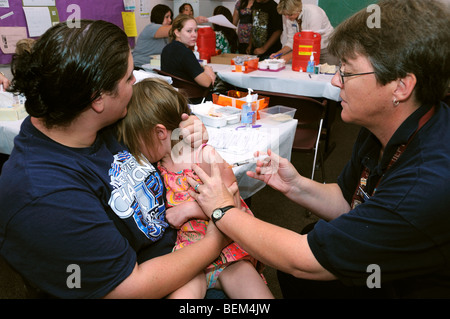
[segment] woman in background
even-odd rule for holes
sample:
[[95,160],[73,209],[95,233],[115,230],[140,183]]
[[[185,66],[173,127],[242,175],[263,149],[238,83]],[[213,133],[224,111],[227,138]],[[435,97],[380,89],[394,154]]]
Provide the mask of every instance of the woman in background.
[[192,5],[189,3],[183,3],[179,8],[179,14],[184,14],[188,15],[192,17],[194,17],[194,11]]
[[207,66],[202,67],[196,58],[193,52],[190,48],[196,44],[197,36],[197,22],[193,17],[184,14],[177,16],[172,25],[169,35],[172,41],[163,50],[161,56],[161,70],[184,79],[195,82],[204,87],[210,87],[214,82],[216,77],[214,72],[211,67]]
[[286,62],[290,62],[292,59],[292,55],[294,36],[297,32],[301,32],[303,30],[311,30],[320,34],[321,38],[320,63],[327,63],[331,65],[337,65],[339,61],[334,57],[328,53],[328,38],[334,30],[326,14],[323,9],[315,5],[309,4],[302,4],[302,0],[280,0],[277,9],[278,13],[283,15],[283,32],[281,36],[281,41],[283,46],[281,50],[272,54],[271,59],[276,55],[281,54],[280,58],[283,58]]
[[167,5],[159,4],[152,9],[150,19],[150,24],[145,27],[138,37],[136,46],[133,51],[134,64],[135,68],[141,68],[142,65],[150,63],[150,55],[160,55],[163,49],[169,41],[169,29],[170,31],[173,17],[173,12]]
[[252,7],[255,0],[238,0],[236,3],[233,15],[233,24],[238,27],[237,31],[239,42],[239,53],[245,54],[249,44],[251,32],[252,22]]
[[[213,28],[216,34],[216,49],[221,51],[221,53],[238,53],[238,46],[239,44],[238,37],[235,30],[230,28],[217,25],[213,24]],[[223,14],[230,22],[234,22],[233,21],[232,15],[229,9],[225,7],[220,5],[215,8],[212,15],[218,15]]]

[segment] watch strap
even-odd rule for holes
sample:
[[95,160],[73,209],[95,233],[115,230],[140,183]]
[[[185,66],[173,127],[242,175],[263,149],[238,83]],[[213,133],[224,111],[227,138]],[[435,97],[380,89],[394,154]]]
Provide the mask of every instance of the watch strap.
[[213,222],[216,223],[216,221],[220,220],[224,215],[226,211],[227,211],[232,208],[235,208],[235,206],[231,205],[221,208],[218,208],[213,211],[217,210],[221,210],[222,213],[220,217],[216,218],[213,215],[212,218]]

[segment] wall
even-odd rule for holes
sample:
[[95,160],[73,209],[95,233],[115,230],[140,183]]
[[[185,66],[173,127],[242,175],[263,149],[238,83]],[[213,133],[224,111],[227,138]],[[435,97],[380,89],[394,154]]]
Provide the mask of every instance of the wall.
[[[90,0],[56,0],[56,6],[60,21],[66,21],[74,11],[67,12],[69,4],[77,4],[80,8],[80,14],[82,19],[99,19],[111,22],[123,28],[121,13],[124,9],[123,0],[98,0],[94,1]],[[0,8],[0,17],[10,12],[14,12],[12,15],[0,21],[2,27],[15,26],[26,26],[25,15],[22,8],[22,1],[16,0],[9,0],[9,8]],[[5,55],[0,49],[0,64],[6,64],[10,62],[12,56],[11,54]],[[130,45],[134,45],[134,38],[130,40]]]
[[362,9],[373,3],[377,3],[377,0],[319,0],[319,5],[326,13],[332,25],[335,27],[344,20],[349,17],[353,14]]
[[[122,27],[121,11],[123,11],[123,0],[57,0],[56,3],[58,10],[60,21],[66,21],[70,13],[66,12],[68,4],[77,3],[81,8],[81,18],[86,19],[101,19],[112,22]],[[200,15],[208,17],[212,15],[214,8],[219,5],[224,5],[233,12],[236,0],[140,0],[135,0],[136,6],[136,22],[138,35],[149,22],[149,16],[142,17],[139,13],[139,6],[141,1],[148,5],[150,11],[157,4],[167,4],[173,11],[175,16],[178,14],[178,9],[181,4],[185,2],[189,2],[193,5],[195,16]],[[317,4],[325,10],[333,26],[336,26],[346,18],[361,9],[376,1],[374,0],[303,0],[304,3],[308,3]],[[15,0],[9,0],[10,8],[0,8],[0,16],[14,10],[15,14],[1,21],[1,26],[24,26],[26,25],[23,11],[21,7],[21,1]],[[8,64],[12,55],[4,55],[0,50],[0,64]],[[133,47],[135,38],[130,38],[130,43]],[[279,2],[279,0],[274,1]]]

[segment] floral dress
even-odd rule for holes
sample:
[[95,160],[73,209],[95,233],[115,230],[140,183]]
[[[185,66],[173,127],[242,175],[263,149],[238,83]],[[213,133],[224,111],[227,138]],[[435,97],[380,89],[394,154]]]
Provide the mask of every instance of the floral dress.
[[[188,189],[194,190],[187,181],[188,176],[199,182],[201,181],[192,169],[185,169],[179,172],[173,172],[169,171],[159,163],[157,164],[163,178],[166,189],[166,195],[168,208],[190,201],[195,201],[188,193]],[[233,262],[244,259],[250,261],[261,274],[264,266],[251,256],[237,244],[233,242],[223,249],[219,257],[210,265],[204,270],[207,277],[208,288],[213,288],[221,271],[228,265]],[[187,222],[178,230],[176,244],[173,250],[182,248],[199,240],[205,236],[208,221],[195,219]],[[253,216],[252,213],[242,198],[241,200],[242,209]]]
[[237,1],[235,5],[235,9],[239,12],[238,35],[239,43],[247,43],[247,45],[250,41],[251,32],[252,26],[252,8],[247,8],[239,9],[241,1],[239,1],[241,0]]

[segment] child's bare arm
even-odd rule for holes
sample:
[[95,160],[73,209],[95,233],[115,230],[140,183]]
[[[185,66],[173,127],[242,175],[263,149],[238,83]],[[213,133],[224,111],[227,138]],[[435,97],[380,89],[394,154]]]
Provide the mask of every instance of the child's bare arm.
[[178,229],[185,223],[189,220],[194,219],[199,219],[208,220],[208,218],[203,212],[198,203],[194,201],[186,202],[172,207],[166,210],[166,218],[170,225],[174,228]]

